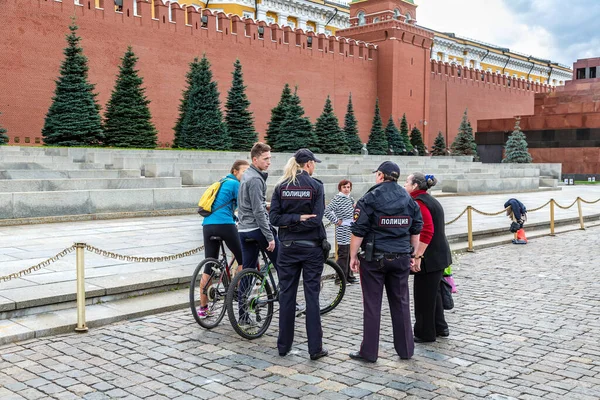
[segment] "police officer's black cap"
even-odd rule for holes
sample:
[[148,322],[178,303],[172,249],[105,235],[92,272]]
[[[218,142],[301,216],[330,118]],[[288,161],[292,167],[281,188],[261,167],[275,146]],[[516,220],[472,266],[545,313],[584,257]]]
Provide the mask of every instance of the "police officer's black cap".
[[302,148],[304,149],[299,149],[294,155],[294,157],[299,164],[301,164],[305,163],[309,161],[314,161],[320,164],[321,160],[317,159],[313,153],[313,152],[308,149]]
[[399,166],[395,163],[391,161],[384,161],[375,171],[374,169],[373,173],[377,172],[381,172],[385,175],[390,176],[394,178],[399,178],[400,174],[400,170]]

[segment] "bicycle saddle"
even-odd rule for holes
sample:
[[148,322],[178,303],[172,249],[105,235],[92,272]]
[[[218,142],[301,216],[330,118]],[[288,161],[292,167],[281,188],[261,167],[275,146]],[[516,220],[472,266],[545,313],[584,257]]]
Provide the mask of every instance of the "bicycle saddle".
[[256,243],[258,242],[254,239],[250,238],[246,238],[245,241],[247,243]]

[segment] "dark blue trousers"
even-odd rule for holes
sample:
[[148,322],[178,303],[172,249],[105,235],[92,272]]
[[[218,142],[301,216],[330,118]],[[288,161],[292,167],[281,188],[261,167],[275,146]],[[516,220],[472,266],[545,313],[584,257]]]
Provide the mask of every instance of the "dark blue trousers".
[[[239,232],[242,251],[243,268],[251,268],[256,269],[257,267],[259,255],[259,250],[261,249],[265,250],[268,258],[273,264],[276,269],[278,268],[277,261],[278,248],[281,246],[277,236],[277,233],[274,228],[271,228],[275,239],[275,248],[273,252],[267,252],[268,242],[260,229],[258,229],[248,232]],[[248,243],[244,241],[247,239],[251,239],[256,240],[256,243]]]
[[322,350],[322,332],[319,301],[320,283],[324,263],[323,250],[319,247],[302,247],[295,245],[288,247],[281,245],[278,256],[278,270],[280,290],[279,301],[280,305],[279,326],[279,333],[277,346],[280,353],[286,353],[291,349],[294,338],[294,329],[296,314],[296,298],[301,273],[302,274],[305,299],[306,303],[306,329],[308,341],[308,350],[311,355],[318,353]]
[[368,262],[363,259],[360,260],[360,274],[363,297],[364,318],[363,325],[363,339],[360,352],[363,358],[373,361],[377,360],[378,355],[383,288],[385,287],[388,299],[392,322],[395,350],[402,359],[410,359],[414,353],[414,342],[411,322],[408,280],[410,269],[410,257],[407,255],[393,260],[374,261]]

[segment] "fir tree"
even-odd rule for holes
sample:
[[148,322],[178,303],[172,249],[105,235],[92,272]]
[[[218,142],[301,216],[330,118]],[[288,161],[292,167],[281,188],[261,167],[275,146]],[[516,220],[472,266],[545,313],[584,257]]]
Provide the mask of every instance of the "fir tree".
[[241,64],[238,58],[234,64],[232,85],[228,93],[227,101],[225,106],[226,110],[226,115],[225,119],[228,133],[232,139],[232,150],[249,151],[258,139],[258,135],[254,128],[252,112],[248,110],[250,103],[245,92],[246,87],[244,84]]
[[389,147],[383,127],[381,118],[380,114],[379,103],[378,99],[376,99],[375,109],[371,131],[369,136],[369,140],[367,144],[367,148],[370,155],[386,155]]
[[509,137],[505,145],[505,156],[502,161],[504,163],[532,163],[532,158],[528,150],[528,145],[525,134],[524,135],[520,128],[520,118],[516,118],[514,130]]
[[413,148],[417,150],[419,155],[423,156],[426,155],[426,148],[424,144],[422,135],[419,129],[416,126],[412,128],[410,136],[410,141]]
[[358,133],[357,122],[354,113],[352,101],[352,95],[350,94],[347,108],[347,112],[345,116],[344,126],[343,130],[346,138],[346,142],[349,147],[349,152],[352,154],[361,154],[362,142]]
[[200,69],[200,63],[197,57],[189,64],[190,68],[186,76],[186,88],[183,93],[182,98],[180,102],[179,109],[179,116],[177,120],[176,124],[174,128],[174,139],[172,147],[175,148],[182,147],[182,142],[186,141],[182,138],[181,131],[182,124],[185,117],[189,96],[194,80],[195,75],[199,73]]
[[[4,129],[0,124],[0,145],[3,145],[8,143],[9,139],[10,138],[6,135],[7,131],[8,130]],[[0,114],[1,116],[1,112]]]
[[459,129],[459,132],[451,146],[452,155],[460,155],[473,156],[475,161],[477,158],[477,147],[473,135],[472,129],[468,120],[467,115],[467,110],[465,110]]
[[404,154],[406,151],[405,145],[395,124],[392,116],[390,115],[385,131],[389,147],[393,152],[393,154],[397,155]]
[[338,154],[345,154],[349,153],[349,148],[346,142],[344,133],[339,126],[338,118],[333,111],[333,109],[329,95],[326,100],[322,114],[316,121],[314,131],[318,146],[323,153]]
[[405,151],[406,154],[412,154],[413,150],[413,147],[410,141],[408,123],[407,124],[406,114],[403,114],[403,116],[400,123],[400,135],[404,143]]
[[271,119],[268,124],[268,128],[266,133],[265,138],[266,143],[274,149],[278,147],[277,143],[280,132],[281,125],[285,118],[286,113],[286,109],[288,106],[292,97],[291,88],[290,90],[289,84],[286,83],[283,89],[280,100],[277,106],[271,110]]
[[444,138],[441,131],[439,131],[437,136],[434,142],[434,145],[432,151],[432,156],[444,156],[447,154],[446,151],[446,146]]
[[145,90],[142,86],[143,81],[135,67],[138,60],[130,45],[123,57],[116,83],[106,109],[104,128],[104,142],[105,146],[120,147],[156,148],[157,132],[151,121],[151,114],[148,106],[150,102],[145,95]]
[[180,147],[187,148],[219,150],[229,150],[231,147],[231,140],[226,130],[220,106],[219,93],[217,88],[217,84],[213,79],[212,73],[210,69],[210,63],[204,54],[200,62],[198,73],[194,74],[192,85],[189,92],[185,114],[181,127]]
[[88,83],[88,70],[87,59],[83,54],[83,50],[79,44],[81,38],[75,34],[78,28],[73,19],[69,27],[70,33],[66,36],[68,45],[64,50],[65,58],[61,65],[59,78],[56,82],[56,87],[52,103],[46,115],[42,134],[45,145],[77,146],[94,145],[99,145],[103,139],[101,116],[99,112],[100,107],[96,100],[96,95],[94,91],[95,85]]
[[285,116],[280,126],[275,146],[273,150],[279,152],[294,152],[301,148],[309,148],[314,152],[320,152],[320,150],[316,145],[316,139],[313,132],[312,125],[308,118],[304,116],[304,109],[300,104],[301,102],[296,89],[285,108]]

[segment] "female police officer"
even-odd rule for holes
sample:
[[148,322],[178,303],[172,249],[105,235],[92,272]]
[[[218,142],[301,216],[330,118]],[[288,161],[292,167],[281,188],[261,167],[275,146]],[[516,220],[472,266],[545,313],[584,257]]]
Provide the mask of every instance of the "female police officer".
[[[410,269],[414,267],[411,257],[419,242],[419,235],[423,224],[419,206],[397,182],[400,172],[398,165],[387,160],[379,166],[376,172],[376,184],[358,202],[354,212],[354,222],[351,227],[352,234],[350,246],[350,267],[357,273],[360,265],[360,276],[363,295],[364,320],[363,325],[363,340],[360,350],[349,354],[351,358],[374,363],[378,357],[379,337],[383,288],[385,284],[393,326],[394,346],[401,359],[410,359],[414,352],[414,345],[410,314],[408,279]],[[360,262],[357,256],[360,246],[363,250],[360,256]]]
[[278,348],[280,356],[285,356],[291,349],[294,337],[294,326],[296,314],[296,297],[301,271],[303,276],[303,282],[306,305],[306,325],[310,358],[316,360],[328,354],[327,350],[322,347],[322,333],[319,302],[320,281],[324,260],[323,243],[326,238],[326,232],[322,222],[325,205],[323,183],[311,177],[318,160],[309,149],[299,149],[288,162],[284,170],[284,174],[274,190],[271,203],[270,220],[273,226],[279,227],[280,247],[278,257],[278,269],[280,290],[279,299],[280,306]]

